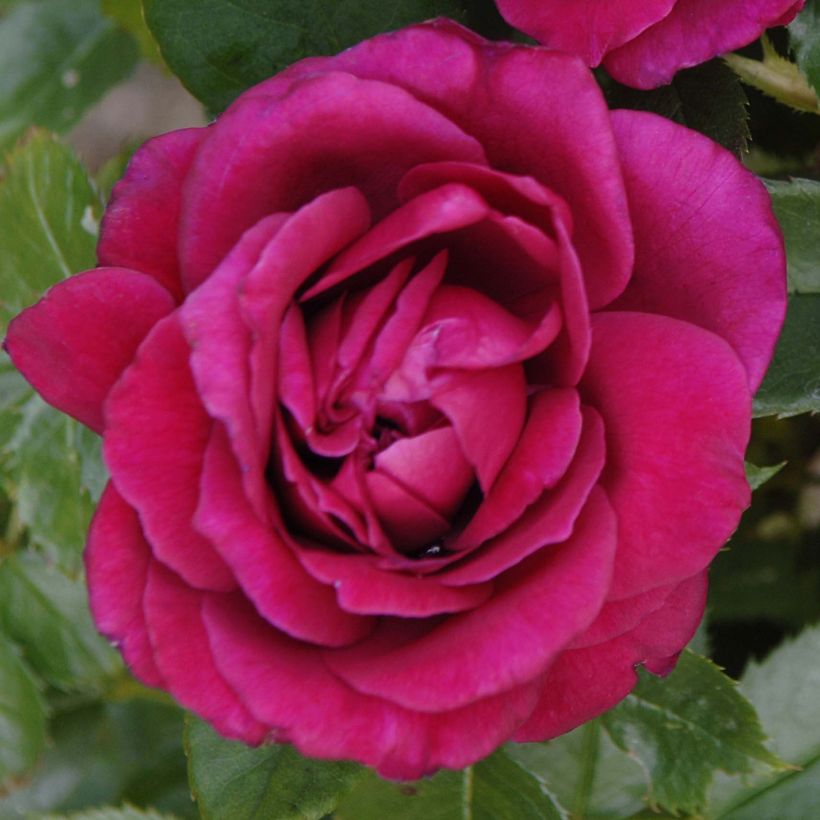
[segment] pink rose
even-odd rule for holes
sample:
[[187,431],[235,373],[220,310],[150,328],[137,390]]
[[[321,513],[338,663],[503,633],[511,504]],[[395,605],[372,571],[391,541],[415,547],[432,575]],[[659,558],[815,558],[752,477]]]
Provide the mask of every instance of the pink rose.
[[230,738],[289,741],[310,756],[359,760],[396,779],[471,764],[508,739],[541,740],[566,731],[617,703],[635,685],[637,663],[663,675],[692,635],[703,613],[707,565],[734,529],[750,495],[742,464],[750,424],[750,400],[770,357],[785,308],[782,242],[763,187],[731,155],[702,136],[652,114],[608,111],[590,72],[575,57],[486,41],[446,20],[375,38],[335,57],[308,59],[243,94],[213,126],[160,136],[139,150],[115,191],[103,224],[98,267],[57,285],[12,323],[6,345],[15,362],[46,399],[101,433],[111,479],[91,528],[86,562],[94,618],[143,682],[166,689]]
[[669,83],[678,70],[700,64],[714,57],[744,46],[758,38],[766,28],[788,24],[804,6],[806,0],[496,0],[499,10],[509,23],[547,46],[579,55],[590,67],[602,64],[614,78],[627,85],[645,90]]

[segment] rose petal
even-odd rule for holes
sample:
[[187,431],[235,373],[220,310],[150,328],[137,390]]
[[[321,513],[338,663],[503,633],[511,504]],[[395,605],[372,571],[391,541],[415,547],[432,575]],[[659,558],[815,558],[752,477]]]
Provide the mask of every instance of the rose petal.
[[[786,309],[785,260],[781,232],[771,210],[770,199],[763,185],[732,156],[710,140],[659,117],[638,112],[622,111],[613,113],[613,122],[621,153],[637,242],[635,272],[628,288],[616,304],[617,309],[659,313],[688,321],[726,338],[746,366],[752,392],[757,389],[770,359]],[[737,202],[743,202],[744,220],[737,221]]]
[[[439,20],[370,39],[332,58],[316,58],[298,63],[266,87],[271,91],[300,77],[331,70],[349,71],[360,77],[385,81],[403,87],[430,106],[444,112],[478,140],[485,149],[490,166],[509,173],[532,176],[569,204],[575,222],[572,238],[585,272],[590,304],[594,310],[608,303],[622,291],[630,276],[633,256],[632,237],[620,168],[606,104],[590,72],[576,58],[543,49],[527,49],[494,43],[489,48],[484,40],[449,20]],[[447,65],[446,78],[439,68]]]
[[[486,492],[491,488],[518,441],[523,429],[526,413],[525,383],[522,368],[517,364],[484,371],[454,371],[446,386],[430,398],[430,402],[450,420],[466,458],[474,468],[481,488]],[[492,427],[487,424],[487,419],[492,419]]]
[[635,667],[638,663],[653,664],[654,660],[679,650],[691,639],[702,617],[706,592],[705,573],[682,582],[668,598],[664,606],[648,615],[631,631],[618,638],[585,648],[564,652],[551,668],[544,681],[541,701],[531,717],[511,737],[516,742],[542,741],[566,732],[606,711],[624,698],[638,682]]
[[391,478],[415,496],[423,500],[441,515],[449,520],[457,510],[475,479],[472,468],[464,457],[457,438],[451,427],[447,426],[430,430],[417,436],[400,439],[375,456],[375,469]]
[[421,329],[407,351],[405,361],[411,357],[419,359],[419,363],[411,366],[431,370],[437,368],[451,368],[483,370],[523,361],[543,351],[553,340],[561,328],[561,317],[556,305],[551,304],[537,324],[525,321],[515,316],[481,293],[471,288],[444,284],[432,295]]
[[396,549],[402,552],[413,552],[435,543],[450,529],[450,522],[423,498],[415,494],[390,476],[377,471],[369,471],[364,477],[368,493],[375,511],[384,529]]
[[429,192],[424,193],[397,208],[376,225],[358,241],[354,243],[335,260],[321,280],[303,294],[302,301],[306,301],[338,285],[374,263],[419,240],[435,235],[449,232],[480,221],[489,213],[489,208],[482,198],[468,187],[458,184],[448,184]]
[[382,383],[395,368],[399,366],[409,344],[416,332],[433,294],[438,287],[446,271],[447,253],[442,251],[409,281],[397,298],[394,312],[384,324],[376,339],[370,359],[365,362],[357,384],[361,387]]
[[653,88],[669,83],[677,70],[702,63],[711,58],[746,45],[759,37],[765,29],[789,21],[803,5],[792,0],[677,0],[669,14],[638,36],[630,40],[607,56],[604,62],[607,71],[618,80],[637,88]]
[[91,611],[98,629],[118,647],[132,672],[148,686],[161,687],[165,684],[155,664],[143,613],[143,598],[151,556],[150,547],[145,541],[136,512],[122,498],[110,481],[101,498],[90,528],[87,546],[84,555]]
[[315,580],[303,570],[276,529],[258,520],[242,491],[241,472],[231,450],[227,434],[220,424],[215,423],[204,459],[199,505],[194,518],[196,528],[206,536],[233,571],[239,583],[260,614],[275,626],[296,638],[324,646],[342,646],[360,639],[370,632],[371,626],[369,619],[352,616],[340,610],[332,588]]
[[202,593],[186,586],[171,572],[154,560],[149,567],[144,597],[144,611],[156,662],[168,690],[182,706],[193,711],[211,723],[221,735],[242,740],[247,743],[258,744],[266,737],[267,727],[255,720],[222,675],[215,664],[202,621],[201,611],[203,603]]
[[[578,516],[602,470],[605,459],[604,428],[599,415],[589,407],[584,407],[582,433],[574,459],[563,479],[555,488],[545,493],[525,510],[521,516],[506,530],[469,555],[467,559],[442,573],[440,578],[443,583],[455,585],[475,583],[495,577],[508,568],[514,566],[543,547],[561,542],[570,536]],[[463,553],[456,552],[452,557],[453,562],[462,559]]]
[[4,346],[15,365],[46,401],[101,434],[104,427],[103,404],[111,388],[134,356],[139,345],[154,325],[174,308],[171,295],[153,279],[135,271],[116,268],[100,268],[73,276],[49,289],[40,301],[17,316],[10,324]]
[[599,611],[608,587],[616,543],[616,521],[603,492],[593,491],[572,537],[562,546],[541,555],[496,580],[495,596],[477,610],[456,614],[407,642],[401,622],[383,621],[371,637],[349,648],[324,652],[322,657],[332,671],[360,692],[383,697],[408,708],[429,712],[457,708],[480,698],[501,692],[535,679],[572,637],[589,625]]
[[344,555],[318,549],[300,551],[299,559],[312,576],[325,583],[333,585],[340,606],[349,612],[371,615],[393,615],[405,618],[420,618],[472,609],[481,605],[492,595],[493,587],[491,583],[479,584],[456,589],[447,587],[428,577],[421,578],[399,572],[384,571],[377,567],[370,555]]
[[141,271],[155,278],[180,302],[183,295],[183,285],[179,274],[178,242],[182,188],[197,150],[210,129],[193,128],[175,131],[149,140],[131,157],[124,177],[114,186],[101,226],[98,256],[101,265],[126,267]]
[[582,396],[601,411],[607,431],[607,467],[602,480],[618,516],[619,548],[611,598],[618,599],[685,578],[703,569],[728,539],[749,501],[750,491],[745,478],[743,458],[750,430],[750,401],[745,372],[733,351],[722,339],[693,325],[672,318],[648,314],[612,312],[593,316],[593,347],[582,387]]
[[512,26],[530,35],[548,47],[580,56],[590,66],[597,66],[609,51],[632,39],[667,15],[675,4],[676,0],[594,0],[574,0],[570,3],[560,0],[496,0],[499,11]]
[[[336,72],[302,78],[282,97],[249,96],[231,107],[219,120],[200,149],[184,190],[181,253],[183,277],[191,288],[202,282],[244,231],[267,213],[294,210],[329,190],[356,184],[365,196],[379,219],[396,206],[395,187],[407,170],[422,162],[455,159],[482,163],[485,156],[479,144],[448,119],[395,85],[359,79],[347,73]],[[271,157],[287,157],[287,162],[271,162]]]
[[126,501],[137,510],[146,537],[156,557],[180,574],[184,580],[195,587],[227,590],[236,586],[232,573],[207,540],[192,529],[191,520],[197,506],[203,456],[210,432],[211,422],[198,396],[188,363],[190,350],[181,330],[178,314],[174,313],[157,323],[141,346],[134,360],[111,391],[106,406],[106,431],[103,452],[115,486]]
[[582,429],[582,420],[578,395],[574,390],[544,390],[530,398],[527,421],[518,443],[495,483],[472,519],[449,547],[456,551],[472,549],[502,531],[520,517],[524,510],[562,477],[576,452]]
[[403,203],[422,193],[449,183],[461,183],[475,190],[498,212],[515,216],[549,234],[552,232],[553,220],[558,217],[572,234],[572,214],[566,203],[553,192],[532,177],[506,173],[486,166],[453,161],[423,164],[411,169],[400,182],[399,195]]
[[258,264],[248,275],[241,289],[240,300],[242,316],[253,337],[250,359],[251,390],[250,397],[256,419],[261,451],[269,451],[275,411],[275,388],[277,383],[278,345],[280,324],[297,288],[311,275],[366,230],[370,222],[369,208],[362,194],[356,188],[343,188],[321,195],[296,212],[262,253]]
[[331,673],[323,663],[319,653],[293,641],[266,626],[246,605],[234,598],[211,596],[205,603],[203,614],[216,662],[257,719],[270,726],[274,735],[294,743],[304,755],[323,758],[352,758],[374,767],[385,778],[416,779],[443,766],[459,770],[492,752],[532,710],[538,691],[534,682],[454,711],[427,715],[409,711],[388,702],[353,691]]

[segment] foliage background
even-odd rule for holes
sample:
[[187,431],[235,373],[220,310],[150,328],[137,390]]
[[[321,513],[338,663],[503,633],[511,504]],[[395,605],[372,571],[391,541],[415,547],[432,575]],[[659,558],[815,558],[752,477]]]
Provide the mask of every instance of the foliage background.
[[[251,749],[221,739],[165,697],[131,680],[115,651],[96,635],[87,610],[81,556],[85,527],[105,480],[96,437],[41,403],[3,357],[0,361],[0,819],[25,817],[106,820],[170,817],[255,818],[336,817],[340,820],[486,818],[641,818],[673,816],[759,820],[813,820],[820,811],[820,425],[815,414],[820,408],[820,118],[814,89],[820,88],[820,0],[811,0],[796,22],[733,58],[680,73],[672,85],[653,92],[634,92],[599,76],[611,105],[650,109],[702,131],[738,153],[751,169],[767,177],[787,242],[791,293],[789,317],[774,365],[755,402],[759,416],[748,456],[755,499],[737,533],[713,566],[707,620],[673,676],[663,682],[646,675],[626,702],[596,721],[547,744],[510,745],[474,767],[413,784],[387,784],[355,765],[306,761],[286,746]],[[204,122],[245,88],[305,54],[331,52],[377,32],[444,13],[490,36],[512,37],[488,0],[304,0],[144,0],[145,19],[139,0],[0,0],[0,327],[52,283],[95,263],[94,250],[103,203],[136,144],[156,131]],[[169,65],[200,102],[180,90]],[[802,74],[785,58],[795,55]]]

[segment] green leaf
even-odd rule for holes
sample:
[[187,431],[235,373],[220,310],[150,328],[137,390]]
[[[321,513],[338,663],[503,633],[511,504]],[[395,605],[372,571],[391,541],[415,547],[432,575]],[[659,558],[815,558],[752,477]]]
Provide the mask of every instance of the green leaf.
[[222,738],[204,722],[188,715],[186,719],[185,748],[188,759],[190,788],[204,818],[229,818],[233,820],[307,818],[320,818],[332,811],[341,796],[361,772],[361,767],[351,763],[318,761],[304,758],[288,745],[271,745],[255,748]]
[[797,294],[790,297],[786,319],[772,362],[754,400],[753,410],[756,416],[777,415],[783,417],[809,412],[820,412],[820,294]]
[[770,466],[758,466],[749,462],[745,462],[746,478],[752,490],[756,490],[780,472],[787,462],[784,461],[778,464]]
[[774,750],[796,768],[778,771],[764,770],[756,772],[753,778],[722,778],[713,789],[711,802],[714,820],[761,820],[765,818],[813,818],[817,816],[817,800],[820,793],[820,641],[820,626],[815,626],[771,653],[762,664],[751,664],[741,682],[741,688],[758,711],[762,724],[770,734]]
[[671,84],[649,91],[640,91],[612,82],[607,84],[607,96],[611,107],[618,107],[654,112],[706,135],[738,156],[747,149],[749,137],[747,101],[743,88],[735,73],[718,58],[699,66],[678,72]]
[[762,744],[765,738],[752,707],[738,691],[735,683],[708,660],[685,649],[674,672],[664,680],[641,671],[639,684],[621,704],[601,718],[614,743],[641,761],[651,777],[651,798],[667,810],[696,813],[706,804],[706,793],[716,769],[731,773],[749,773],[756,764],[762,763],[774,767],[784,766],[779,759]]
[[776,216],[784,234],[787,254],[789,289],[791,293],[820,293],[820,182],[799,178],[789,181],[766,181]]
[[94,703],[69,706],[56,704],[60,709],[51,721],[49,733],[53,739],[37,767],[31,780],[0,801],[0,818],[40,817],[44,812],[74,812],[93,806],[118,805],[124,802],[138,806],[146,806],[183,817],[197,817],[188,789],[184,754],[182,748],[182,711],[177,707],[146,700],[133,700],[123,703]]
[[173,815],[161,814],[152,810],[145,811],[131,806],[126,805],[120,808],[108,807],[68,814],[54,814],[42,815],[39,820],[173,820]]
[[130,33],[136,40],[142,57],[152,62],[164,65],[157,44],[145,22],[143,13],[141,0],[100,0],[103,14],[111,19],[123,30]]
[[0,564],[0,621],[6,633],[23,648],[28,663],[48,683],[65,690],[100,690],[107,680],[122,669],[119,656],[98,634],[91,620],[84,583],[80,580],[72,581],[55,568],[48,568],[39,556],[30,552],[10,556]]
[[[9,492],[16,502],[17,514],[21,523],[27,527],[30,541],[38,546],[67,573],[75,575],[81,571],[81,553],[96,498],[104,479],[104,470],[100,454],[100,441],[94,433],[45,404],[37,395],[30,395],[16,414],[17,422],[13,436],[0,453]],[[0,429],[11,423],[0,415]]]
[[6,325],[11,317],[38,299],[49,286],[81,270],[95,266],[98,227],[102,209],[101,203],[85,171],[70,149],[46,132],[33,130],[10,154],[0,184],[0,269],[0,335],[4,334]]
[[369,770],[349,795],[343,798],[334,815],[339,820],[447,820],[458,818],[470,820],[565,820],[568,816],[550,793],[543,781],[502,749],[479,763],[461,771],[443,771],[430,778],[410,783],[385,782]]
[[17,5],[0,21],[0,148],[8,146],[30,125],[35,124],[63,133],[80,120],[84,112],[109,89],[128,76],[136,63],[137,51],[134,41],[100,13],[99,0],[41,0]]
[[793,49],[799,66],[813,87],[820,93],[820,0],[808,0],[802,11],[789,26],[790,40]]
[[522,766],[543,781],[561,804],[571,811],[571,816],[588,820],[623,820],[646,807],[648,784],[647,775],[636,760],[616,747],[605,732],[601,731],[601,720],[594,720],[565,735],[543,743],[511,744],[506,747],[507,753]]
[[45,706],[36,681],[13,646],[4,635],[0,632],[0,791],[13,787],[14,779],[23,775],[34,766],[44,747],[46,736],[46,723]]
[[191,92],[213,112],[220,112],[243,91],[303,57],[335,53],[375,34],[440,15],[466,20],[460,0],[394,0],[388,3],[379,2],[363,3],[358,0],[201,0],[193,4],[188,0],[143,0],[147,23],[158,42],[164,59]]

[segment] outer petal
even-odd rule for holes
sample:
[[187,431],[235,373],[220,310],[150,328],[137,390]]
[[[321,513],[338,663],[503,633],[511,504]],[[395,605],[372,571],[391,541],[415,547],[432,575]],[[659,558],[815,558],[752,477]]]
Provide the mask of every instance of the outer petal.
[[397,182],[408,169],[420,163],[450,159],[484,162],[484,154],[479,144],[443,116],[394,85],[360,80],[343,72],[305,77],[281,98],[253,95],[235,104],[219,120],[198,155],[185,190],[182,251],[183,275],[189,287],[194,287],[205,278],[245,230],[269,212],[294,210],[325,191],[356,185],[365,194],[378,219],[395,207]]
[[178,313],[174,313],[159,322],[141,347],[136,358],[112,390],[106,405],[106,434],[104,442],[104,457],[118,491],[138,511],[143,529],[155,556],[177,572],[192,586],[224,590],[234,588],[235,581],[228,567],[205,539],[193,530],[191,521],[198,502],[200,473],[211,424],[197,394],[188,363],[190,349],[180,330]]
[[269,628],[237,598],[213,595],[206,601],[203,614],[217,665],[257,718],[272,727],[271,735],[294,743],[306,755],[325,758],[352,758],[377,768],[382,777],[414,780],[443,766],[458,770],[491,753],[530,714],[538,695],[537,681],[459,709],[439,714],[421,714],[352,690],[329,671],[316,651],[291,640]]
[[102,223],[97,255],[101,264],[134,268],[154,277],[180,301],[184,292],[180,278],[177,243],[181,200],[183,185],[195,154],[208,129],[187,129],[172,132],[149,140],[134,155],[130,161],[125,175],[115,186]]
[[569,3],[564,0],[497,0],[497,4],[503,16],[510,24],[535,38],[544,45],[582,57],[589,66],[597,66],[605,54],[614,48],[636,37],[641,31],[663,19],[675,5],[676,0],[575,0]]
[[174,574],[154,560],[149,568],[144,600],[144,611],[157,665],[168,689],[183,706],[196,712],[214,725],[221,735],[254,744],[260,743],[267,735],[267,728],[253,718],[234,691],[226,682],[216,665],[202,621],[201,611],[203,603],[203,594],[188,587]]
[[610,599],[629,597],[647,589],[683,579],[705,568],[731,534],[750,499],[742,461],[750,430],[750,397],[743,368],[730,348],[717,336],[680,320],[646,314],[612,312],[593,316],[593,346],[581,393],[603,414],[607,433],[607,465],[602,482],[618,515],[619,547]]
[[679,69],[699,64],[713,57],[746,45],[757,38],[768,27],[786,24],[804,4],[793,0],[677,0],[668,16],[616,50],[605,59],[604,64],[613,77],[629,85],[639,88],[652,88],[668,83]]
[[747,368],[752,393],[759,385],[772,353],[786,310],[785,257],[782,236],[763,185],[728,152],[701,135],[656,116],[640,112],[620,111],[613,113],[613,124],[619,145],[636,238],[636,259],[634,276],[615,308],[665,314],[696,324],[727,339]]
[[103,404],[112,386],[135,355],[137,348],[154,324],[173,309],[174,303],[169,293],[148,276],[127,269],[101,268],[76,275],[52,287],[37,304],[24,311],[10,323],[4,346],[14,363],[46,401],[100,433],[104,429]]
[[143,535],[136,512],[123,500],[110,481],[101,498],[91,526],[85,556],[85,562],[92,614],[99,630],[118,646],[132,672],[149,686],[161,687],[164,682],[155,664],[143,612],[143,600],[149,567],[152,561],[150,548]]
[[370,638],[352,647],[323,653],[324,662],[340,677],[360,692],[383,697],[409,708],[429,712],[453,709],[536,679],[568,641],[595,619],[608,587],[616,540],[614,515],[603,494],[599,490],[591,496],[573,535],[566,543],[536,557],[497,580],[495,597],[474,611],[454,615],[416,637],[403,622],[385,621]]
[[643,662],[649,667],[659,658],[666,658],[679,652],[693,636],[702,617],[706,599],[706,578],[704,572],[681,583],[671,594],[662,607],[643,618],[634,629],[614,639],[596,645],[564,652],[545,677],[541,701],[530,718],[513,736],[513,740],[521,742],[540,741],[562,734],[608,710],[624,698],[638,681],[634,666]]
[[332,58],[317,58],[299,62],[275,79],[259,87],[257,94],[271,93],[300,76],[331,70],[348,71],[360,77],[385,81],[404,88],[445,115],[481,143],[491,166],[499,170],[533,176],[567,203],[575,220],[573,239],[585,271],[590,303],[594,309],[608,303],[623,290],[631,271],[633,251],[631,229],[616,150],[609,123],[609,113],[598,86],[580,60],[543,49],[528,49],[485,41],[450,21],[439,20],[370,39]]

